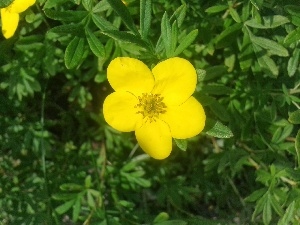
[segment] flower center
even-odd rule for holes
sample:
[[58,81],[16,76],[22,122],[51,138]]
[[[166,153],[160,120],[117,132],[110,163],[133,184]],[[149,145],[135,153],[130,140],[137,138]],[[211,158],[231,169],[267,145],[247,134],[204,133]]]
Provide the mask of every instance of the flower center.
[[155,119],[158,118],[159,114],[162,114],[166,112],[166,108],[167,108],[164,102],[163,103],[163,98],[160,94],[144,93],[143,92],[142,96],[138,96],[139,102],[135,107],[140,109],[141,110],[137,111],[138,115],[139,113],[143,115],[144,118],[147,118],[146,117],[150,119],[150,123],[157,120]]

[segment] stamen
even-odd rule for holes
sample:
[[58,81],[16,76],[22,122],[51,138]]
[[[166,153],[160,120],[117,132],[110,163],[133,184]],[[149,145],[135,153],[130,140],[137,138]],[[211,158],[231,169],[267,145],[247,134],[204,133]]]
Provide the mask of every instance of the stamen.
[[139,103],[136,106],[135,104],[135,108],[139,108],[141,110],[137,111],[138,114],[142,114],[143,117],[149,119],[150,121],[150,123],[154,121],[155,122],[159,115],[165,113],[167,108],[164,102],[163,103],[163,98],[160,94],[144,93],[143,92],[142,96],[138,96]]

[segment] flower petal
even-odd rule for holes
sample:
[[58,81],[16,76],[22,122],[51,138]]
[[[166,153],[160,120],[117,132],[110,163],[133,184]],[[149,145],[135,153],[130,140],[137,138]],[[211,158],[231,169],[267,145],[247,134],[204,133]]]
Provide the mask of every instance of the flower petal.
[[19,14],[17,13],[12,13],[6,8],[2,8],[1,11],[2,30],[3,36],[7,39],[13,36],[17,28],[19,20]]
[[206,116],[204,110],[202,106],[194,97],[190,97],[186,102],[179,106],[169,107],[168,108],[166,113],[160,115],[160,119],[164,120],[168,124],[170,128],[172,137],[176,138],[181,139],[189,138],[195,136],[200,133],[203,129],[205,125]]
[[19,13],[23,12],[27,9],[34,4],[35,4],[36,0],[14,0],[7,8],[10,12]]
[[137,120],[141,118],[141,115],[136,113],[138,109],[134,108],[134,106],[139,103],[138,102],[137,98],[133,95],[131,93],[122,91],[118,91],[111,94],[107,96],[104,102],[103,107],[103,111],[104,117],[107,123],[115,129],[120,131],[123,132],[129,132],[135,130]]
[[145,122],[140,126],[138,125],[135,132],[136,137],[139,144],[142,149],[148,154],[152,157],[156,159],[163,159],[169,156],[171,152],[172,148],[172,139],[169,127],[166,123],[160,120],[156,120],[155,122],[151,122],[151,124],[149,121]]
[[107,72],[107,76],[108,80],[112,87],[116,91],[127,91],[132,93],[137,96],[140,96],[142,93],[149,92],[153,89],[154,83],[154,78],[150,70],[144,63],[139,60],[127,57],[118,57],[111,61],[108,67]]
[[171,58],[161,62],[155,66],[152,70],[152,72],[155,78],[155,86],[152,92],[160,94],[164,97],[164,102],[168,105],[177,105],[181,104],[187,100],[193,93],[195,91],[197,79],[196,71],[192,64],[188,61],[182,58],[174,57],[176,58]]

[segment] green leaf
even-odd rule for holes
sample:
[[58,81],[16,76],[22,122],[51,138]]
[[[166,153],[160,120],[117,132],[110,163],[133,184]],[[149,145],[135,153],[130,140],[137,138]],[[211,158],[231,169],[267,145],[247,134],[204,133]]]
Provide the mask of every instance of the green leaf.
[[254,202],[261,198],[267,191],[267,188],[263,188],[256,190],[244,199],[246,200],[244,201],[253,202]]
[[140,31],[142,39],[147,39],[148,34],[150,29],[151,21],[151,0],[141,0],[140,3]]
[[162,212],[158,214],[155,218],[153,222],[155,224],[163,222],[168,220],[169,219],[169,215],[165,212]]
[[295,205],[295,201],[293,201],[288,207],[285,212],[285,214],[281,218],[278,223],[278,225],[285,225],[290,224],[291,221],[294,215]]
[[173,55],[174,56],[176,56],[183,52],[183,51],[193,43],[196,38],[198,34],[198,29],[194,29],[196,30],[193,30],[182,39],[181,38],[179,46],[176,49]]
[[290,77],[294,75],[296,72],[298,68],[299,64],[300,48],[295,48],[292,55],[289,60],[288,62],[288,66],[287,68],[288,74]]
[[64,191],[76,191],[83,190],[84,188],[83,186],[78,184],[72,183],[65,183],[61,185],[60,184],[60,189]]
[[289,13],[290,15],[299,16],[300,18],[300,6],[298,5],[285,5],[284,7],[285,11]]
[[243,25],[242,23],[235,23],[235,24],[227,28],[225,28],[223,32],[221,32],[220,36],[219,34],[215,41],[216,43],[216,48],[223,48],[229,46],[234,41],[236,41],[236,37],[237,37],[239,32],[240,32]]
[[206,93],[213,95],[228,95],[232,93],[232,89],[229,87],[223,85],[219,85],[213,84],[211,85],[206,85],[202,87],[202,90],[205,94]]
[[213,113],[221,120],[226,122],[229,121],[230,117],[226,110],[226,109],[223,105],[218,102],[219,101],[214,100],[209,106]]
[[227,74],[227,67],[222,65],[218,65],[220,66],[213,66],[206,69],[206,75],[204,80],[206,81],[214,79],[218,77],[223,76],[226,74]]
[[296,136],[295,143],[295,147],[297,155],[298,163],[298,169],[300,166],[300,129],[299,129],[297,134]]
[[54,194],[51,196],[54,200],[58,200],[62,201],[61,200],[65,201],[66,200],[75,199],[77,195],[77,193],[56,193],[58,194]]
[[168,220],[170,221],[165,221],[157,223],[154,224],[156,225],[187,225],[188,223],[184,221],[180,220]]
[[92,14],[92,19],[95,25],[102,31],[118,30],[113,24],[106,20],[102,17],[96,14]]
[[84,17],[88,15],[89,14],[85,11],[73,11],[69,10],[63,11],[58,11],[51,9],[45,9],[44,11],[46,16],[51,19],[56,20],[64,21],[69,22],[78,22],[82,21]]
[[277,67],[275,63],[264,51],[261,47],[255,44],[253,44],[253,48],[256,54],[258,61],[259,64],[264,71],[269,74],[270,72],[273,77],[277,77],[279,73],[278,67]]
[[78,195],[75,203],[73,207],[73,218],[72,218],[75,223],[77,220],[78,220],[80,212],[81,204],[81,203],[80,194],[79,197]]
[[264,49],[268,50],[270,54],[274,55],[283,56],[281,57],[286,57],[289,55],[287,49],[283,47],[283,46],[272,40],[261,37],[253,36],[255,35],[250,35],[251,42],[263,48]]
[[111,8],[110,7],[110,6],[107,1],[102,1],[98,2],[93,8],[92,11],[93,13],[97,13],[105,11]]
[[69,201],[64,203],[64,204],[61,205],[56,208],[55,209],[56,212],[60,215],[68,211],[75,203],[76,199],[73,199]]
[[53,32],[51,33],[64,34],[81,35],[80,34],[83,29],[83,25],[79,23],[80,24],[69,24],[57,26],[48,30],[48,33]]
[[244,24],[251,27],[261,29],[268,29],[275,28],[282,25],[290,22],[288,18],[280,15],[273,15],[271,16],[266,16],[262,18],[262,23],[258,23],[257,19],[252,19],[245,22]]
[[300,109],[298,110],[297,110],[289,114],[289,118],[288,119],[290,123],[295,124],[300,124]]
[[268,193],[267,196],[265,203],[264,201],[263,214],[263,221],[265,225],[271,224],[270,223],[270,222],[272,218],[272,213],[270,201],[270,196]]
[[221,12],[227,9],[228,9],[228,5],[217,5],[210,7],[205,10],[205,12],[210,14],[215,13]]
[[107,0],[107,1],[115,11],[121,18],[124,23],[135,35],[139,35],[139,33],[131,16],[130,13],[124,3],[120,0]]
[[178,27],[181,27],[182,23],[183,24],[186,14],[187,8],[186,4],[184,4],[182,5],[175,10],[175,11],[172,15],[170,19],[170,21],[172,21],[176,20],[177,22]]
[[88,43],[91,50],[96,56],[100,58],[101,57],[105,57],[105,50],[103,45],[100,41],[88,27],[86,27],[86,34]]
[[294,30],[287,35],[284,40],[284,44],[289,45],[296,42],[300,40],[300,27],[298,27],[298,28]]
[[93,1],[91,0],[82,0],[82,4],[86,10],[90,12],[91,10],[92,12],[93,5]]
[[172,36],[172,31],[171,26],[167,12],[165,12],[162,18],[161,25],[161,34],[165,49],[167,58],[168,57],[170,57],[172,52],[171,53],[172,44],[171,46]]
[[174,140],[178,148],[184,151],[186,151],[187,147],[187,140],[185,139],[175,139],[174,137]]
[[128,42],[136,44],[141,47],[148,48],[148,46],[141,38],[136,36],[132,34],[127,32],[114,30],[109,30],[111,31],[103,31],[102,33],[116,40],[124,42]]
[[69,1],[67,0],[47,0],[43,8],[44,9],[52,8],[63,3]]
[[238,13],[237,12],[234,8],[230,7],[229,10],[230,14],[235,22],[237,23],[241,23],[241,20]]
[[0,3],[0,8],[4,8],[10,5],[13,1],[14,0],[2,0]]
[[226,126],[221,123],[222,122],[211,120],[212,119],[207,119],[205,127],[205,133],[211,136],[219,138],[228,138],[233,137],[233,134],[231,130]]
[[77,67],[80,63],[83,57],[84,48],[85,44],[85,39],[77,37],[74,37],[74,38],[68,45],[66,49],[64,58],[66,67],[69,69],[71,69]]

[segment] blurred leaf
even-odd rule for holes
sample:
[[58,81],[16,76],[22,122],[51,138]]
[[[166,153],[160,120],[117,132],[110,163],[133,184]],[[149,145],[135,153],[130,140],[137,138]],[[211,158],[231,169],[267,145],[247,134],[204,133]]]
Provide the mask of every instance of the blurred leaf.
[[288,74],[290,77],[294,75],[296,72],[298,68],[299,64],[300,48],[295,48],[292,55],[289,60],[288,62],[288,66],[287,68]]
[[268,29],[275,28],[282,25],[287,23],[290,22],[289,19],[283,16],[279,15],[275,15],[271,16],[267,16],[263,17],[263,19],[262,23],[258,23],[256,19],[252,19],[245,22],[245,25],[255,28],[262,29]]
[[270,201],[270,196],[267,192],[266,197],[263,208],[263,221],[265,225],[266,225],[270,224],[272,217],[272,213]]
[[124,3],[120,0],[107,0],[107,1],[116,12],[121,18],[124,23],[134,34],[138,36],[139,34],[139,33],[131,16],[130,13]]
[[226,126],[221,123],[222,122],[212,120],[207,118],[205,128],[205,133],[211,136],[219,138],[229,138],[233,137],[233,134],[231,130]]
[[78,220],[80,212],[81,204],[81,199],[79,194],[76,199],[75,203],[73,207],[73,218],[72,218],[75,223],[77,220]]
[[210,14],[215,13],[221,12],[227,9],[228,9],[228,5],[216,5],[212,6],[206,9],[205,12]]
[[14,0],[2,0],[0,3],[0,8],[4,8],[10,5],[13,1]]
[[76,200],[77,199],[72,199],[74,200],[71,200],[67,202],[66,202],[63,204],[55,208],[55,211],[60,215],[65,213],[66,212],[75,204]]
[[91,10],[92,12],[93,5],[93,1],[91,0],[82,0],[82,4],[86,10],[90,12]]
[[181,38],[179,46],[176,49],[173,55],[173,56],[177,56],[178,55],[182,52],[193,43],[196,38],[198,34],[198,30],[196,29],[194,30],[193,30],[182,39]]
[[140,31],[142,39],[146,40],[150,29],[151,21],[151,0],[141,0],[140,3]]
[[171,53],[172,45],[172,31],[171,26],[167,12],[165,12],[162,18],[161,25],[161,35],[164,45],[167,57],[170,57],[172,52]]
[[184,151],[186,151],[187,147],[187,140],[183,139],[175,139],[174,137],[174,140],[178,148]]
[[241,23],[241,20],[238,13],[237,12],[234,8],[230,7],[229,10],[230,14],[236,23]]
[[294,215],[295,205],[295,201],[293,201],[288,207],[285,212],[285,213],[281,219],[279,221],[278,225],[285,225],[290,224],[291,221]]
[[80,185],[73,183],[65,183],[61,185],[60,184],[60,189],[64,191],[79,191],[84,189],[85,188],[81,185]]
[[206,70],[206,75],[204,80],[206,81],[214,79],[224,75],[227,74],[227,67],[222,65],[217,65],[219,66],[208,67]]
[[300,27],[298,27],[298,28],[294,30],[287,35],[284,40],[284,44],[289,45],[300,40]]
[[297,135],[296,134],[295,144],[296,154],[297,152],[298,169],[300,166],[300,130],[299,128]]
[[188,223],[182,220],[168,220],[170,221],[165,221],[157,223],[154,224],[156,225],[187,225]]
[[87,40],[91,50],[96,56],[100,58],[101,57],[105,57],[105,50],[103,45],[100,41],[88,27],[87,26],[85,30],[86,32]]
[[256,190],[244,199],[246,200],[244,201],[254,202],[261,198],[267,191],[267,188],[262,188],[257,190]]
[[290,123],[295,124],[300,124],[300,109],[298,110],[297,110],[289,114],[289,118],[288,119]]
[[74,37],[74,38],[68,45],[65,52],[65,58],[64,56],[65,62],[65,64],[68,69],[72,69],[78,66],[80,63],[82,59],[84,50],[85,41],[84,41],[85,39],[77,37]]
[[291,15],[299,16],[300,18],[300,6],[298,5],[285,5],[284,7],[285,11],[289,13]]
[[202,87],[202,91],[209,94],[214,95],[230,95],[228,94],[232,93],[232,89],[226,86],[222,85],[206,85]]
[[162,212],[158,214],[155,218],[153,222],[155,224],[163,222],[168,220],[169,219],[169,215],[165,212]]
[[111,8],[110,7],[110,6],[107,1],[102,1],[98,2],[93,8],[92,11],[93,13],[97,13],[105,11]]

